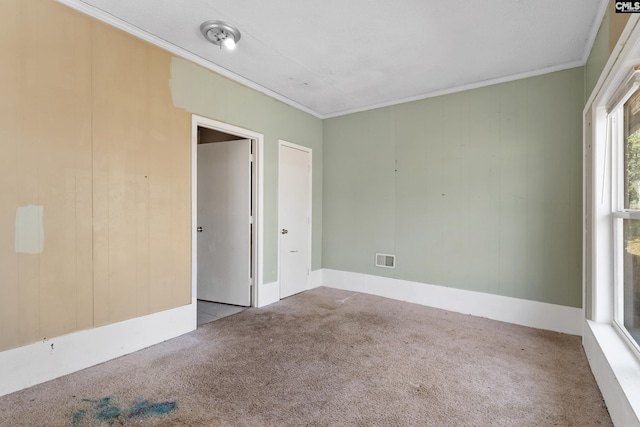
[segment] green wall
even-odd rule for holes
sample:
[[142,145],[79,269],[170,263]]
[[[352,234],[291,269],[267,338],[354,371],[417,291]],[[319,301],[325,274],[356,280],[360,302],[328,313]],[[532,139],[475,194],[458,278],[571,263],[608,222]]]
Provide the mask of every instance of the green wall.
[[605,66],[610,54],[610,44],[609,40],[610,28],[610,12],[608,9],[604,16],[585,66],[585,100],[589,98]]
[[312,270],[321,268],[322,242],[322,196],[323,148],[322,121],[315,117],[185,60],[173,58],[171,71],[171,88],[174,104],[192,113],[234,125],[260,133],[264,135],[264,283],[277,281],[278,243],[278,214],[277,210],[278,176],[278,139],[313,148],[313,225]]
[[[581,244],[582,110],[584,103],[584,67],[330,119],[324,121],[323,249],[322,266],[326,268],[370,274],[576,307],[582,304],[581,273]],[[374,267],[375,252],[397,254],[397,268],[393,270]]]
[[[594,84],[606,60],[598,59],[598,52],[608,49],[608,31],[601,28],[587,66],[545,75],[429,99],[344,116],[323,121],[191,63],[177,58],[173,60],[171,87],[175,105],[193,113],[265,134],[265,202],[264,283],[277,281],[277,140],[283,139],[314,149],[313,250],[312,269],[327,268],[365,273],[577,307],[581,306],[581,115],[585,87]],[[373,267],[375,252],[397,254],[397,268],[393,270]]]

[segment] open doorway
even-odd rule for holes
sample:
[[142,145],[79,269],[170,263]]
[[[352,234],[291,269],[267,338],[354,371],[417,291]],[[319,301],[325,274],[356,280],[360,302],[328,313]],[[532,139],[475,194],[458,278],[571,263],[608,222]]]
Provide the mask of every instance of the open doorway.
[[207,323],[257,305],[261,251],[259,233],[261,222],[259,212],[261,182],[259,165],[262,136],[239,128],[200,117],[194,116],[193,125],[193,219],[192,248],[193,302],[197,307],[197,326]]

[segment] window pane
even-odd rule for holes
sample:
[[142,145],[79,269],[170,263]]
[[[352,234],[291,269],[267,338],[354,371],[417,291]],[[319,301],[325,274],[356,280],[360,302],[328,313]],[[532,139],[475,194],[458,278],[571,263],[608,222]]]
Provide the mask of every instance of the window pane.
[[639,345],[640,343],[640,220],[635,220],[625,219],[623,223],[623,236],[625,248],[624,252],[623,267],[624,282],[622,291],[623,295],[622,320],[625,327]]
[[638,91],[624,104],[624,136],[625,140],[624,155],[624,209],[640,209],[640,91]]

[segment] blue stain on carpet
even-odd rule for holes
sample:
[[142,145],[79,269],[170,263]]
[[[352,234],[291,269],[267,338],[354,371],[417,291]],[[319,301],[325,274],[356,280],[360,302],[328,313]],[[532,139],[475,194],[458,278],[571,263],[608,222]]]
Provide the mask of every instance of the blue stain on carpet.
[[97,413],[94,418],[99,421],[105,422],[111,425],[120,417],[121,413],[121,409],[116,406],[108,406]]
[[73,413],[71,423],[72,427],[81,427],[88,422],[87,418],[92,418],[98,421],[103,425],[113,426],[117,421],[119,425],[125,424],[127,420],[132,421],[136,419],[166,415],[176,410],[177,406],[177,402],[163,402],[155,403],[148,400],[138,400],[127,409],[123,409],[115,403],[113,397],[106,397],[98,400],[83,399],[81,401],[91,405],[88,409],[80,409]]
[[134,404],[131,408],[129,414],[129,418],[145,417],[156,416],[164,415],[174,411],[177,409],[177,402],[170,402],[152,403],[146,400],[142,400]]
[[77,410],[72,416],[72,427],[76,427],[80,426],[82,422],[83,422],[87,412],[86,410]]
[[86,402],[93,403],[95,408],[103,408],[107,407],[111,405],[112,397],[106,397],[99,400],[82,399],[83,402]]

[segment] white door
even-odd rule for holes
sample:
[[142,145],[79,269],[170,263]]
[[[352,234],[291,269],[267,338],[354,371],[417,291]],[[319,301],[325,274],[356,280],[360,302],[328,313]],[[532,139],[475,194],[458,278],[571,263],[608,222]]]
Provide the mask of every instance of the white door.
[[250,210],[251,196],[251,140],[239,140],[226,142],[199,144],[197,148],[197,172],[198,176],[197,191],[197,299],[244,306],[249,306],[251,302],[250,288],[251,256]]
[[308,278],[310,272],[311,238],[311,149],[281,142],[279,148],[279,233],[280,238],[279,263],[280,299],[306,290]]

